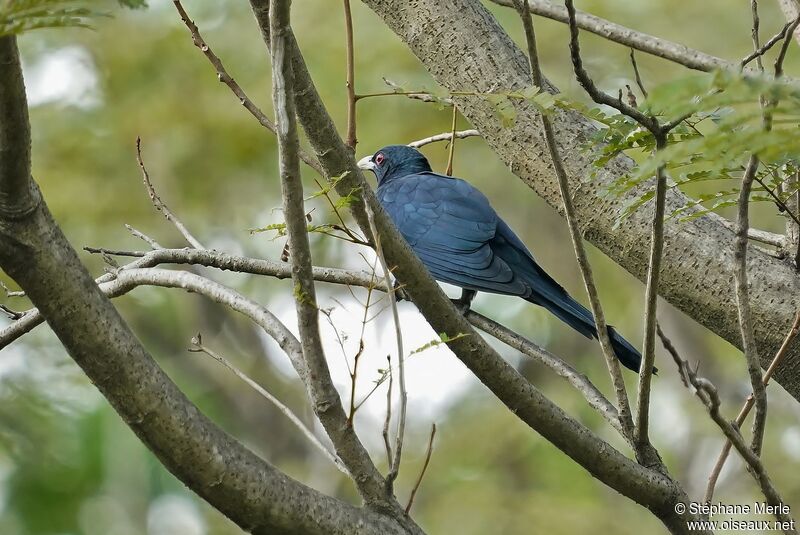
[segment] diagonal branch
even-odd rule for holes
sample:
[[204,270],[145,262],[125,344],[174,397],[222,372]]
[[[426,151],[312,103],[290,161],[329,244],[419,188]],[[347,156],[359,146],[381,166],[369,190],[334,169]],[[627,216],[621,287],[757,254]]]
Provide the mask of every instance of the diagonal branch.
[[136,142],[137,162],[141,170],[143,182],[147,191],[149,197],[156,210],[162,213],[167,220],[171,222],[180,233],[192,247],[202,250],[205,248],[191,233],[181,221],[176,217],[162,200],[155,190],[143,161],[141,150],[141,139],[137,138]]
[[749,468],[749,472],[759,485],[764,496],[777,520],[783,524],[782,531],[787,534],[797,535],[794,520],[789,512],[785,502],[773,484],[761,460],[746,443],[737,426],[727,420],[720,412],[720,399],[716,388],[707,378],[699,377],[686,360],[680,357],[675,348],[664,334],[659,330],[662,341],[675,362],[684,385],[693,390],[696,395],[706,407],[711,418],[739,453]]
[[[173,0],[174,5],[184,23],[190,32],[194,45],[201,50],[216,71],[218,80],[226,85],[237,98],[241,104],[261,125],[272,133],[276,133],[275,125],[258,106],[254,104],[234,78],[230,76],[221,60],[213,51],[200,34],[199,29],[186,12],[180,0]],[[302,161],[322,175],[322,170],[317,161],[304,150],[299,149],[299,155]]]
[[[635,449],[643,461],[663,468],[663,464],[649,444],[649,416],[652,375],[654,371],[657,303],[663,253],[667,182],[665,164],[657,167],[655,185],[655,203],[651,226],[650,249],[648,258],[645,297],[645,319],[643,348],[638,380],[636,422],[634,431],[635,437]],[[595,102],[608,105],[634,120],[651,132],[655,139],[657,151],[666,148],[668,132],[683,120],[661,125],[656,117],[640,111],[620,98],[616,99],[598,89],[584,67],[580,52],[579,31],[575,20],[576,16],[573,0],[564,0],[569,17],[570,39],[569,47],[575,74],[581,85]]]
[[276,119],[284,216],[288,235],[294,296],[303,357],[310,376],[307,385],[313,408],[328,434],[338,454],[350,472],[362,498],[370,505],[383,505],[389,510],[400,505],[384,494],[384,481],[347,419],[340,397],[333,384],[325,357],[319,332],[318,315],[304,204],[303,186],[300,177],[297,131],[295,113],[292,36],[290,24],[290,2],[283,0],[269,0],[270,55],[272,60],[272,91]]
[[[268,276],[283,279],[291,277],[291,268],[286,263],[238,256],[216,251],[189,249],[162,249],[146,252],[125,252],[125,256],[138,256],[137,260],[120,267],[118,274],[106,273],[95,281],[104,288],[103,284],[113,280],[123,271],[149,268],[164,264],[196,265],[241,273]],[[616,408],[606,398],[587,378],[558,357],[548,352],[527,339],[494,321],[471,310],[467,315],[468,321],[474,326],[549,368],[565,379],[616,429],[621,429]],[[313,277],[317,281],[350,286],[356,286],[385,292],[391,287],[376,281],[371,273],[324,267],[313,267]],[[19,331],[29,331],[44,320],[36,308],[25,312],[22,318],[0,332],[0,348],[5,347],[18,336]]]
[[[588,296],[595,321],[598,337],[615,390],[623,437],[633,444],[634,429],[629,401],[619,362],[612,347],[604,314],[595,283],[593,273],[587,257],[574,209],[568,180],[555,138],[552,123],[547,115],[541,114],[540,118],[546,142],[558,181],[565,214],[574,250]],[[544,81],[539,62],[533,24],[528,5],[528,0],[513,0],[523,23],[527,41],[531,78],[536,87],[543,88]]]
[[204,345],[199,334],[192,338],[192,347],[188,348],[189,352],[206,354],[223,366],[269,402],[291,422],[314,447],[333,463],[336,468],[349,476],[349,472],[338,457],[324,445],[320,441],[317,437],[290,408],[267,390],[236,367],[224,357],[205,345]]
[[[736,68],[735,64],[724,59],[654,36],[643,33],[585,12],[576,12],[577,27],[606,39],[657,57],[679,64],[691,69],[703,71],[710,71],[721,68]],[[531,13],[564,23],[568,23],[569,17],[566,9],[547,0],[530,0],[529,7]],[[490,0],[496,4],[509,7],[514,7],[514,0]]]

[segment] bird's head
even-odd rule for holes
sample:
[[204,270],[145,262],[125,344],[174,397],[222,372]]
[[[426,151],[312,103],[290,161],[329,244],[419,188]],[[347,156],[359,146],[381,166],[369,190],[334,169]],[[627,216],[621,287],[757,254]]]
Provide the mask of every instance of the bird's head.
[[378,185],[407,175],[433,171],[424,155],[414,148],[404,145],[391,145],[381,149],[374,154],[361,159],[357,165],[362,169],[372,170],[377,178]]

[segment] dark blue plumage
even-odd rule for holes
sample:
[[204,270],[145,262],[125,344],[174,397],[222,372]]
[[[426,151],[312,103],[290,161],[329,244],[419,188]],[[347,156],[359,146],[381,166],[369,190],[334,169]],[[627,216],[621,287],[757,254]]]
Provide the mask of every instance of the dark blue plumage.
[[[475,292],[479,291],[518,296],[543,307],[586,337],[597,337],[597,332],[592,315],[539,266],[528,249],[493,209],[484,195],[466,181],[434,173],[424,156],[414,148],[393,144],[358,162],[360,167],[372,170],[378,179],[377,197],[408,243],[437,280],[464,288],[463,304],[468,306]],[[638,372],[641,354],[610,326],[609,332],[614,351],[623,365]]]

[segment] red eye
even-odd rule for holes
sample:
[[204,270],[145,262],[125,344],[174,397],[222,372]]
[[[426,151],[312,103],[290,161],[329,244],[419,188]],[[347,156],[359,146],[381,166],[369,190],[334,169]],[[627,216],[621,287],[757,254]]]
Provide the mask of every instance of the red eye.
[[375,164],[379,166],[385,161],[385,157],[383,153],[379,153],[375,155],[374,160]]

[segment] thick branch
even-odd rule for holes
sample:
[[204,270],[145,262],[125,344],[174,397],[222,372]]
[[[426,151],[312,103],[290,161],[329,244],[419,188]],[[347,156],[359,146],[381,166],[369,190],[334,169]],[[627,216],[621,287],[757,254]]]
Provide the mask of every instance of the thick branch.
[[21,67],[15,35],[0,37],[0,216],[11,219],[23,216],[36,208],[40,197],[30,178],[30,132],[27,103]]
[[[299,161],[297,128],[295,114],[292,35],[289,22],[291,2],[284,0],[271,0],[269,6],[270,50],[273,68],[273,102],[276,115],[280,173],[283,201],[283,210],[288,234],[292,277],[302,352],[309,375],[307,386],[314,410],[326,430],[338,454],[350,472],[362,498],[369,504],[384,504],[386,498],[384,493],[385,483],[348,421],[339,396],[331,378],[320,337],[316,299]],[[390,508],[393,504],[390,499],[385,505]]]

